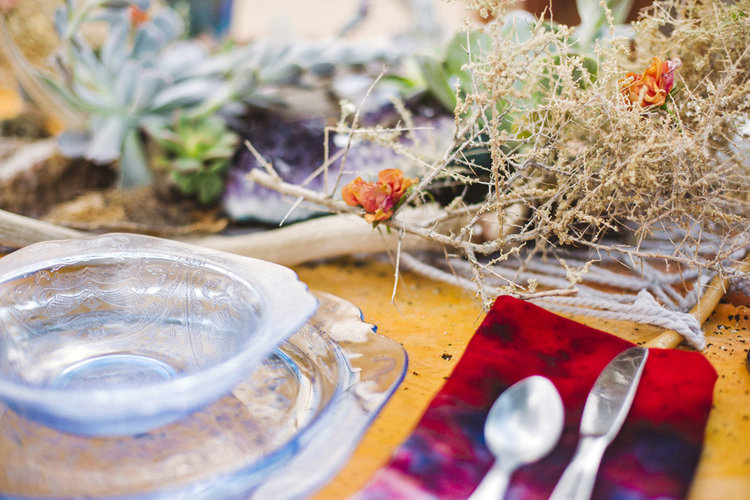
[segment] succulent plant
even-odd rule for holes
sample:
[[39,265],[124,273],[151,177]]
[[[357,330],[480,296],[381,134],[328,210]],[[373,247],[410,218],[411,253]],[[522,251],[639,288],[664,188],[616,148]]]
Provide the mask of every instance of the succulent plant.
[[[487,92],[472,76],[472,71],[487,72],[486,68],[473,66],[479,61],[486,60],[486,54],[497,50],[496,41],[501,39],[511,46],[521,44],[530,39],[538,29],[557,34],[562,32],[562,26],[553,22],[541,21],[528,12],[521,10],[512,10],[490,28],[459,32],[439,51],[434,48],[431,52],[415,54],[407,59],[400,72],[384,77],[384,84],[394,86],[402,96],[419,96],[444,112],[460,112],[460,102],[465,101],[468,96]],[[587,85],[596,79],[597,65],[595,50],[597,43],[610,43],[609,36],[629,36],[628,29],[620,24],[625,20],[633,0],[576,0],[582,21],[568,41],[569,52],[578,54],[582,62],[582,68],[574,77],[581,87]],[[502,117],[498,122],[499,129],[507,133],[505,143],[500,148],[507,152],[527,149],[528,131],[524,130],[522,124],[527,116],[536,112],[560,77],[552,70],[533,84],[539,89],[524,99],[513,95],[512,104],[500,95],[495,105]],[[485,132],[475,138],[454,167],[461,169],[468,167],[478,179],[488,179],[492,162],[488,145],[489,137]],[[548,54],[553,67],[559,63],[559,54],[551,47]],[[482,196],[474,186],[468,188],[472,195],[464,198],[474,202],[474,196]],[[493,111],[487,110],[480,123],[489,118]],[[519,87],[529,84],[516,79],[514,85]],[[497,30],[491,34],[488,29]]]
[[[467,65],[481,56],[482,52],[493,50],[493,43],[489,34],[479,31],[457,33],[440,54],[415,54],[412,63],[404,65],[407,71],[387,77],[386,81],[397,85],[403,94],[426,92],[451,113],[456,107],[457,98],[472,88],[473,83]],[[597,64],[594,58],[596,43],[608,43],[610,36],[633,37],[632,28],[624,24],[634,0],[576,0],[576,5],[582,22],[573,33],[571,49],[581,55],[584,65],[592,76],[596,76]],[[506,14],[499,25],[499,35],[516,43],[522,42],[530,38],[537,22],[533,15],[523,10],[512,10]],[[555,31],[561,26],[551,22],[541,22],[545,29]]]
[[631,27],[624,24],[633,5],[633,0],[607,0],[603,3],[599,0],[575,0],[581,23],[576,29],[574,36],[577,50],[585,54],[593,54],[597,42],[604,41],[610,37],[610,25],[615,36],[624,36],[631,38],[635,35]]
[[[183,117],[199,119],[217,113],[225,115],[240,114],[248,104],[261,106],[279,102],[274,92],[280,86],[298,83],[304,72],[331,74],[338,65],[357,65],[379,59],[391,60],[401,54],[387,46],[359,43],[300,42],[281,45],[263,39],[245,46],[224,45],[216,49],[197,39],[184,39],[184,23],[175,11],[166,7],[152,7],[150,0],[90,0],[77,7],[75,0],[68,0],[57,13],[55,25],[63,44],[57,58],[60,75],[40,75],[47,86],[73,108],[88,114],[86,130],[67,130],[59,140],[63,153],[69,156],[81,156],[101,164],[120,159],[120,186],[150,184],[153,180],[144,143],[144,127],[169,127],[177,109]],[[90,22],[107,23],[106,37],[100,47],[93,46],[81,33],[81,27]]]
[[[120,158],[120,186],[149,184],[152,180],[143,142],[142,127],[147,123],[169,123],[175,110],[181,110],[187,116],[209,115],[253,86],[252,76],[235,72],[229,80],[226,75],[235,61],[236,53],[213,57],[207,47],[196,41],[181,40],[184,24],[175,12],[167,8],[151,9],[149,0],[119,2],[95,0],[78,9],[71,0],[57,13],[56,26],[63,44],[57,59],[64,80],[45,77],[46,83],[76,108],[89,113],[88,125],[86,131],[66,131],[61,138],[61,151],[71,156],[83,156],[93,161],[104,163]],[[106,38],[100,47],[95,48],[80,34],[80,26],[91,21],[105,22],[108,26]]]
[[153,164],[156,169],[164,172],[184,195],[196,197],[200,203],[207,205],[216,200],[223,190],[225,173],[230,165],[230,159],[236,150],[239,138],[235,133],[229,130],[224,120],[216,116],[202,115],[191,119],[180,113],[173,124],[167,125],[160,123],[146,124],[146,132],[160,148],[153,159]]

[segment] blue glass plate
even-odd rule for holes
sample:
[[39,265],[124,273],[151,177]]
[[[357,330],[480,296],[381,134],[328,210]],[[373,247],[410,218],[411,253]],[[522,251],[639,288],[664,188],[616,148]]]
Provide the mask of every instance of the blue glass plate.
[[375,333],[373,326],[362,321],[360,311],[351,304],[330,294],[316,293],[321,305],[316,314],[228,395],[211,406],[177,422],[135,436],[123,437],[87,437],[64,433],[27,420],[0,404],[0,495],[7,498],[68,498],[73,497],[106,498],[250,498],[278,500],[308,496],[332,477],[350,455],[361,436],[403,378],[407,363],[405,351],[396,341]]

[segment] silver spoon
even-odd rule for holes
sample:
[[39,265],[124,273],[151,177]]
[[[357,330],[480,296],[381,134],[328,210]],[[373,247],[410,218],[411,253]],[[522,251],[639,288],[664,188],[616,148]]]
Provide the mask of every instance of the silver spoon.
[[514,384],[503,392],[492,406],[486,419],[484,433],[488,448],[496,458],[495,462],[471,496],[470,500],[490,499],[494,500],[503,499],[512,472],[519,466],[537,461],[549,453],[558,441],[563,428],[564,414],[562,401],[558,392],[554,386],[547,378],[540,376],[531,376]]

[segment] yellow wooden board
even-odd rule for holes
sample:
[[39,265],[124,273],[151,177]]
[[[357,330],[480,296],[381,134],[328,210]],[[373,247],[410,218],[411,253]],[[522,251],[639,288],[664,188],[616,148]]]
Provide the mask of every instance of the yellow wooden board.
[[[366,434],[351,459],[331,482],[314,496],[315,500],[338,500],[347,498],[364,486],[378,469],[386,463],[396,447],[408,437],[432,398],[443,385],[482,319],[481,307],[471,294],[446,284],[433,281],[408,273],[401,273],[395,302],[390,302],[394,280],[393,266],[382,263],[345,261],[318,265],[303,265],[295,268],[301,278],[314,289],[333,293],[350,301],[362,309],[365,320],[377,325],[380,332],[402,343],[409,356],[409,366],[406,378]],[[750,340],[750,308],[721,303],[704,326],[709,344],[705,354],[719,374],[715,391],[715,402],[707,427],[705,447],[689,500],[745,500],[750,498],[750,375],[744,365]],[[633,324],[629,322],[573,317],[579,321],[635,342],[646,341],[660,332],[659,328]]]
[[312,289],[327,291],[350,301],[362,309],[365,321],[376,324],[379,332],[401,343],[409,355],[409,365],[405,379],[365,436],[357,452],[332,484],[324,489],[317,498],[344,499],[361,488],[388,459],[394,448],[406,438],[463,353],[470,335],[482,320],[481,305],[466,292],[445,284],[427,281],[410,274],[401,275],[395,302],[390,303],[394,281],[393,268],[384,264],[358,264],[347,262],[333,264],[300,266],[295,269],[299,275]]

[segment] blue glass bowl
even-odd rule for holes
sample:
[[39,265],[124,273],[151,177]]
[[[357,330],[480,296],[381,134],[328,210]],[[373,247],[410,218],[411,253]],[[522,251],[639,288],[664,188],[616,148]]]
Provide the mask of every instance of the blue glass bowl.
[[0,398],[18,414],[59,430],[90,436],[138,434],[189,415],[225,395],[314,314],[318,302],[291,270],[271,263],[141,235],[111,234],[98,237],[38,243],[0,258]]

